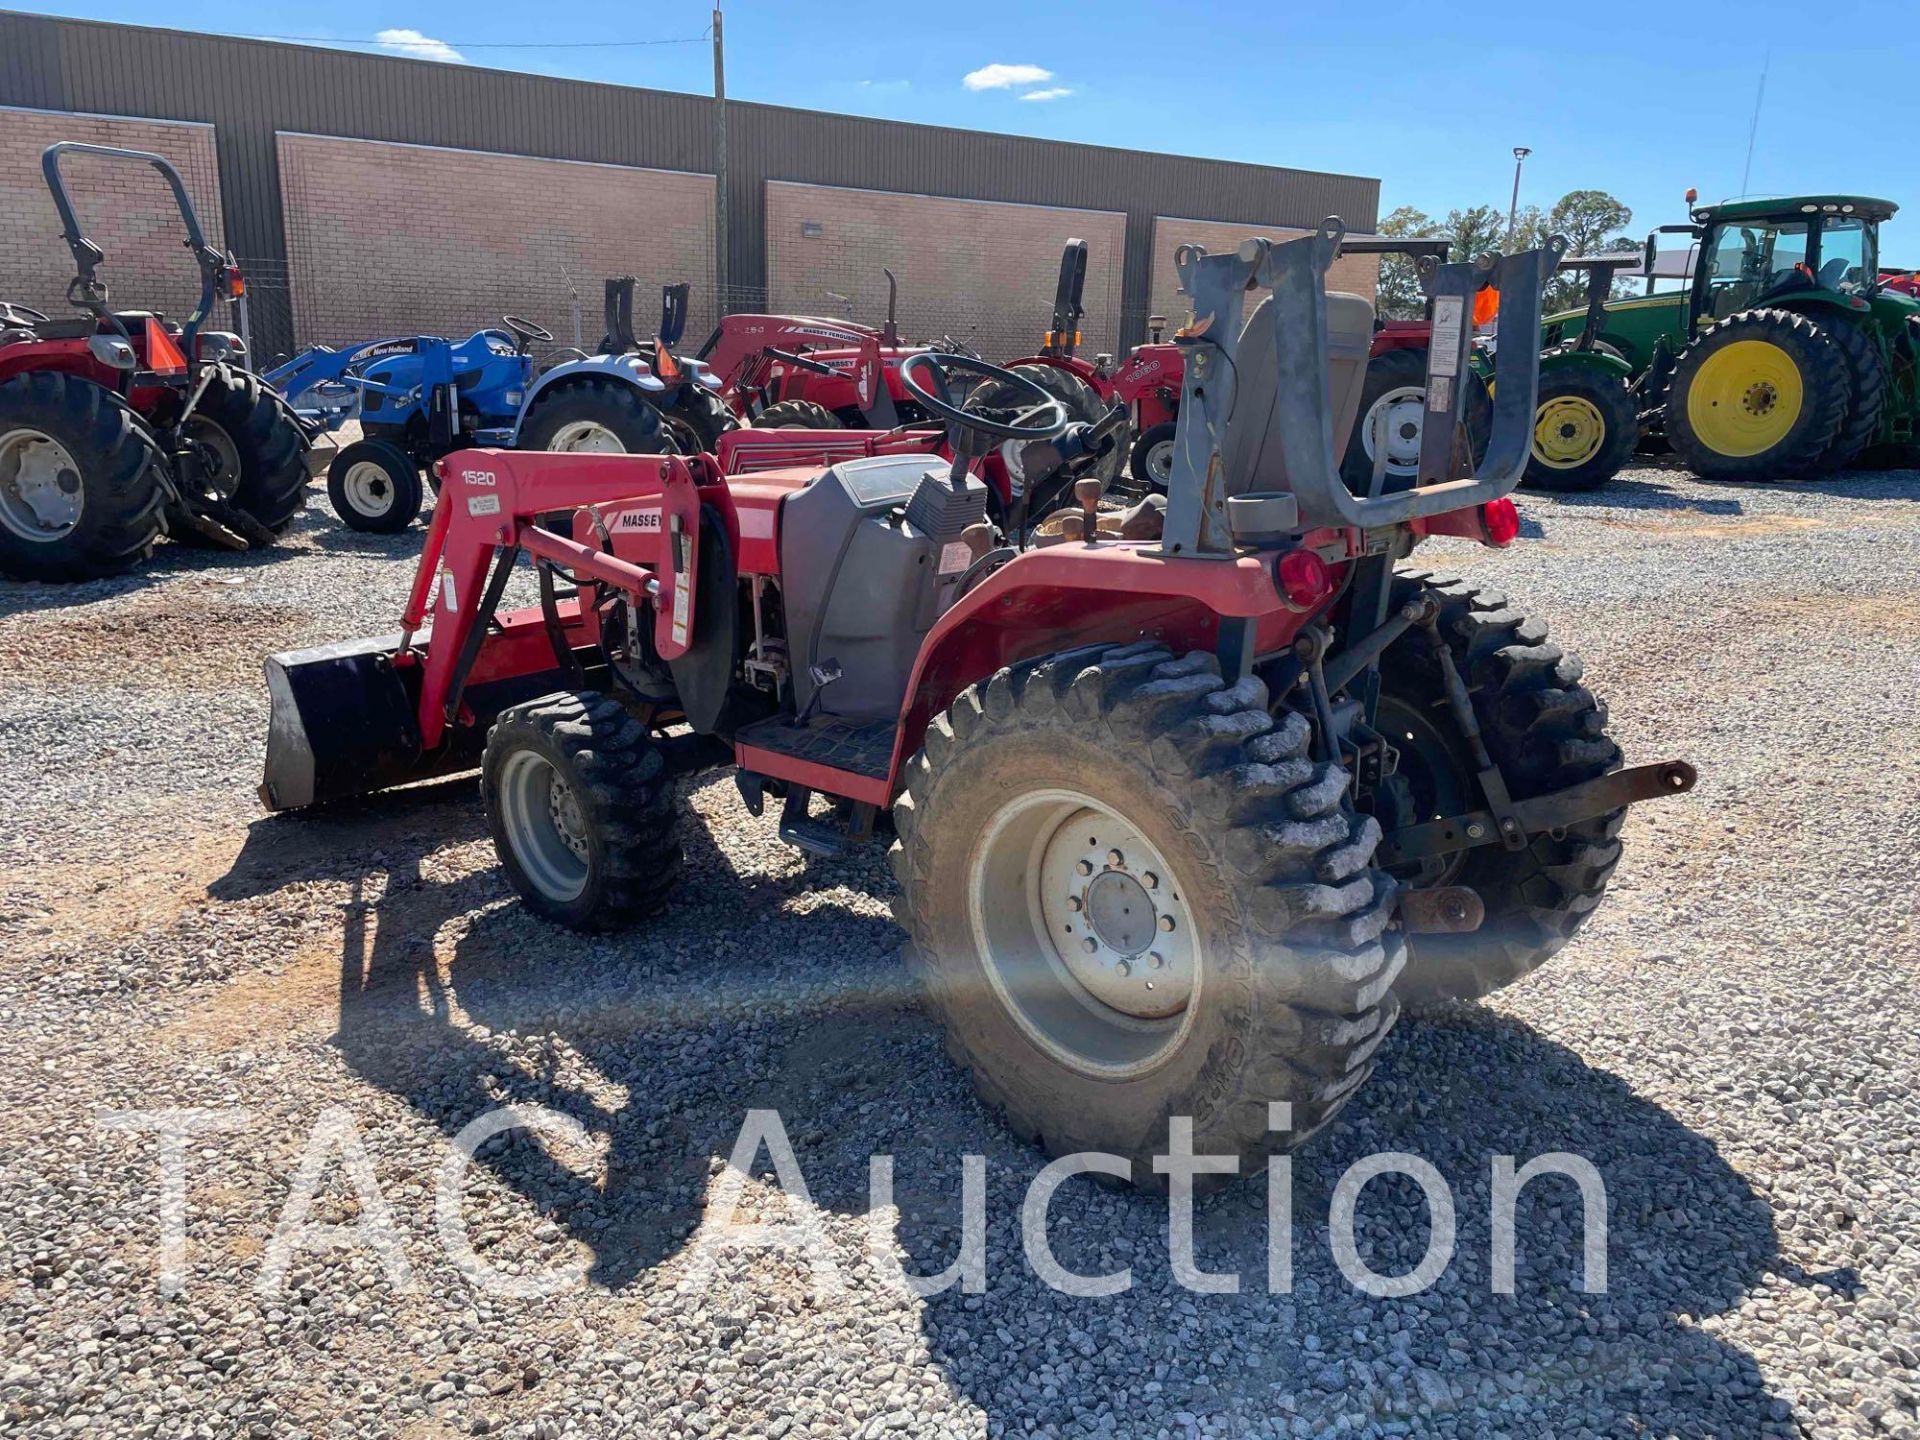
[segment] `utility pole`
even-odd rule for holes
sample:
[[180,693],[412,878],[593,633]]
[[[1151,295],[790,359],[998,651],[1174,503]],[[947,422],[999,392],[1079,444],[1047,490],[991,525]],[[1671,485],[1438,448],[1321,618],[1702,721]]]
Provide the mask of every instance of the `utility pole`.
[[715,265],[716,315],[725,315],[729,310],[730,285],[728,202],[727,118],[724,67],[723,19],[721,10],[717,4],[712,12],[712,30],[715,110],[715,232],[716,254]]
[[1521,169],[1525,159],[1532,153],[1529,147],[1514,147],[1512,152],[1516,162],[1506,241],[1506,249],[1511,254],[1515,241],[1517,222],[1517,200],[1521,177]]

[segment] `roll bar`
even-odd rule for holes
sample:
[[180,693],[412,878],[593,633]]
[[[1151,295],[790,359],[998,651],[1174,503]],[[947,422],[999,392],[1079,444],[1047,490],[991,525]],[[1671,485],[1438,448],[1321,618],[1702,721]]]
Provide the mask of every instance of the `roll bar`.
[[[1428,363],[1425,419],[1415,488],[1372,498],[1357,496],[1341,481],[1330,387],[1326,271],[1341,251],[1345,227],[1331,217],[1310,235],[1282,242],[1252,237],[1233,254],[1209,255],[1185,246],[1175,258],[1195,319],[1181,337],[1189,347],[1161,553],[1225,559],[1235,548],[1226,500],[1258,491],[1250,474],[1229,474],[1223,458],[1229,425],[1268,425],[1297,511],[1297,528],[1340,526],[1375,529],[1488,503],[1517,487],[1529,459],[1538,383],[1538,343],[1543,289],[1566,251],[1567,241],[1555,236],[1540,250],[1445,264],[1431,253],[1420,256],[1418,270],[1434,316]],[[1473,334],[1472,309],[1475,292],[1490,286],[1500,294],[1502,327],[1527,341],[1497,348],[1492,430],[1483,462],[1471,478],[1454,479],[1454,436],[1462,408]],[[1237,395],[1241,374],[1265,368],[1238,353],[1256,344],[1274,346],[1276,392],[1272,407]],[[1241,323],[1246,293],[1261,285],[1273,290],[1266,326]]]
[[201,295],[194,311],[182,327],[184,354],[195,355],[194,339],[199,327],[211,312],[227,262],[226,254],[208,244],[179,171],[163,155],[74,141],[55,142],[43,152],[42,169],[62,224],[62,236],[72,252],[79,273],[68,288],[68,300],[102,320],[111,322],[107,287],[96,278],[95,269],[104,259],[104,252],[83,234],[60,170],[60,159],[69,153],[148,164],[158,171],[171,190],[187,232],[185,244],[194,257],[200,271]]

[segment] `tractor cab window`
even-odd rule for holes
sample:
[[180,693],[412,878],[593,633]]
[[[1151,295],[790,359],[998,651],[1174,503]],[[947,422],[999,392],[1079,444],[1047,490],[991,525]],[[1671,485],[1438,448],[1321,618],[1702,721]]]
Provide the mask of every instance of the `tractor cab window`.
[[1848,217],[1839,219],[1826,218],[1821,231],[1817,280],[1822,287],[1852,294],[1866,293],[1877,275],[1877,259],[1873,231],[1860,219]]
[[1707,279],[1708,291],[1706,313],[1716,320],[1751,307],[1760,296],[1793,279],[1797,267],[1806,265],[1809,229],[1805,221],[1773,225],[1762,222],[1723,225],[1712,238]]

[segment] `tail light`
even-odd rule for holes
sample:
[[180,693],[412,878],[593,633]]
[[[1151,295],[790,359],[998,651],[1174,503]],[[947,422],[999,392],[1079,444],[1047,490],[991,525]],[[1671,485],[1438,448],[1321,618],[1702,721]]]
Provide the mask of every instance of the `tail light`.
[[1475,294],[1473,306],[1473,323],[1476,328],[1483,327],[1491,324],[1497,316],[1499,309],[1499,290],[1490,287],[1478,290]]
[[1481,517],[1488,545],[1503,548],[1508,546],[1518,537],[1520,525],[1517,507],[1510,498],[1504,497],[1487,503],[1481,507]]
[[232,300],[243,298],[246,292],[246,283],[240,268],[235,265],[230,265],[225,268],[224,277],[225,298]]
[[1283,553],[1276,560],[1274,570],[1277,589],[1289,608],[1297,612],[1311,611],[1330,597],[1334,588],[1333,571],[1324,559],[1312,550],[1294,549]]

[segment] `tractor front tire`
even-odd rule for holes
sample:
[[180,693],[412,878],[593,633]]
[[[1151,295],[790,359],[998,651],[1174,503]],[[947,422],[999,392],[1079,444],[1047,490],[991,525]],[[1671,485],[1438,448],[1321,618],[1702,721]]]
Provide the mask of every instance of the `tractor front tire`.
[[1325,1125],[1366,1079],[1399,1010],[1391,986],[1404,960],[1392,881],[1371,864],[1379,827],[1350,809],[1346,771],[1309,758],[1309,727],[1298,715],[1271,717],[1264,685],[1252,676],[1227,686],[1211,653],[1176,657],[1154,643],[1096,646],[1022,662],[966,689],[930,724],[894,809],[897,910],[930,1005],[982,1100],[1054,1155],[1100,1150],[1127,1158],[1133,1184],[1165,1189],[1150,1162],[1168,1146],[1169,1117],[1192,1117],[1194,1151],[1248,1160],[1292,1146]]
[[[1411,488],[1417,473],[1423,422],[1428,351],[1418,348],[1395,348],[1369,358],[1361,398],[1341,467],[1342,480],[1355,495],[1367,495],[1372,481],[1376,423],[1383,423],[1388,459],[1382,486],[1383,494]],[[1466,391],[1455,449],[1456,470],[1478,468],[1491,435],[1492,399],[1485,381],[1470,369],[1464,382]]]
[[643,727],[616,700],[594,691],[557,692],[502,712],[489,732],[483,762],[482,789],[494,846],[509,880],[529,908],[555,923],[586,932],[617,929],[662,909],[683,865],[674,785],[662,755]]
[[1620,377],[1607,371],[1587,366],[1564,366],[1541,375],[1531,454],[1522,484],[1534,489],[1559,492],[1591,491],[1605,484],[1628,462],[1638,441],[1639,427],[1636,399]]
[[1791,310],[1764,308],[1735,313],[1696,338],[1677,362],[1666,409],[1667,433],[1679,457],[1703,480],[1762,481],[1816,474],[1844,427],[1852,400],[1852,380],[1844,352],[1827,327]]
[[722,397],[703,385],[688,383],[681,386],[673,403],[661,410],[668,429],[674,433],[676,448],[685,454],[717,452],[720,436],[739,426],[739,421]]
[[[1504,594],[1455,579],[1415,572],[1396,577],[1393,600],[1396,610],[1424,595],[1439,604],[1439,627],[1472,700],[1485,744],[1515,800],[1532,798],[1601,776],[1619,766],[1620,751],[1605,734],[1606,708],[1581,683],[1581,662],[1547,641],[1546,625],[1511,608]],[[1485,904],[1485,919],[1479,931],[1464,934],[1424,933],[1410,937],[1410,959],[1397,987],[1406,1000],[1477,998],[1528,975],[1561,949],[1598,904],[1619,857],[1623,810],[1534,837],[1522,851],[1488,845],[1393,869],[1394,877],[1409,890],[1458,885],[1474,888]],[[1387,830],[1483,807],[1468,742],[1450,724],[1439,662],[1421,631],[1413,631],[1383,655],[1376,726],[1400,754],[1399,772],[1379,791],[1376,816]]]
[[253,373],[242,370],[228,370],[211,381],[194,416],[213,425],[224,434],[238,460],[239,471],[226,490],[227,502],[275,535],[284,531],[305,506],[305,490],[310,478],[307,467],[308,439],[280,398]]
[[798,428],[820,430],[835,430],[845,428],[838,416],[818,403],[804,400],[785,400],[768,406],[752,420],[753,427],[762,429],[785,428]]
[[595,379],[569,381],[537,397],[520,430],[517,449],[609,453],[675,453],[676,445],[658,410],[641,398],[639,390],[623,382]]
[[385,440],[362,440],[342,449],[328,469],[328,495],[332,506],[346,527],[362,533],[393,534],[405,531],[419,515],[423,501],[423,487],[418,467],[411,456],[397,445]]
[[164,528],[165,462],[148,429],[113,392],[80,377],[53,371],[30,371],[0,383],[0,575],[27,580],[78,582],[125,573],[147,559]]
[[1153,493],[1166,494],[1178,422],[1168,421],[1150,427],[1140,435],[1133,445],[1130,460],[1130,470],[1137,492],[1142,496]]

